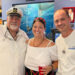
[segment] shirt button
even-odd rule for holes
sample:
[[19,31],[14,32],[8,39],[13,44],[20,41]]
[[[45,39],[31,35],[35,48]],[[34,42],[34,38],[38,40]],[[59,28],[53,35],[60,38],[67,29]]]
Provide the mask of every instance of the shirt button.
[[63,50],[62,53],[65,54],[65,50]]

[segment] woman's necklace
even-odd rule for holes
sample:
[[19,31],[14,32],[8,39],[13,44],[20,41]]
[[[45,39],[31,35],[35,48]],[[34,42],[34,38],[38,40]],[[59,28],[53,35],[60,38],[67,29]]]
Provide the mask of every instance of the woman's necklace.
[[38,40],[34,38],[33,41],[33,45],[34,47],[38,47],[43,43],[44,39],[45,38],[39,39]]

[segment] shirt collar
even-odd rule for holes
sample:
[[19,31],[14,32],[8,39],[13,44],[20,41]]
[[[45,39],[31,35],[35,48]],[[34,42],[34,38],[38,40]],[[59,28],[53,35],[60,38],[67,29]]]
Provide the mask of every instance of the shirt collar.
[[[6,25],[4,25],[4,35],[10,39],[14,40],[8,29]],[[21,34],[20,30],[21,32],[20,28],[17,34],[17,36],[22,36],[21,35]],[[18,38],[19,37],[17,37],[17,38]]]

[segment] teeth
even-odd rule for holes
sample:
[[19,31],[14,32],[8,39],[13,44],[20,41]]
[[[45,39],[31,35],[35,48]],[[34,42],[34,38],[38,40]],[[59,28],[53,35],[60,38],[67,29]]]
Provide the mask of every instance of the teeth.
[[10,28],[13,29],[13,30],[18,28],[18,26],[16,25],[10,25]]
[[13,25],[17,26],[17,24],[15,23],[10,24]]
[[38,34],[40,32],[35,32]]

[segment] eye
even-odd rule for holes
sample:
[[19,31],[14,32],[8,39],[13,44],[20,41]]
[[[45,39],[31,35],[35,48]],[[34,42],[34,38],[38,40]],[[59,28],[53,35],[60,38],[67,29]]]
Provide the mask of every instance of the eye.
[[56,20],[55,19],[55,23],[58,23],[60,21]]
[[65,19],[66,18],[61,18],[61,21],[64,21]]
[[16,20],[19,20],[21,18],[17,17]]
[[11,19],[13,19],[13,16],[8,17]]
[[42,29],[44,27],[41,26],[38,28]]
[[11,19],[20,20],[20,18],[16,16],[10,16],[9,18]]
[[37,26],[35,25],[32,27],[37,28]]

